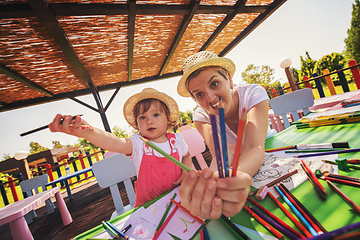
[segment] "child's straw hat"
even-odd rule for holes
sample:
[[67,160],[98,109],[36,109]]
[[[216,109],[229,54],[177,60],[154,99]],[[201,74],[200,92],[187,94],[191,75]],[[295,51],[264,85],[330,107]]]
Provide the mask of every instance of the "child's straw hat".
[[179,110],[178,106],[176,102],[173,98],[166,94],[162,92],[160,92],[152,88],[145,88],[140,92],[130,97],[125,103],[123,109],[123,113],[126,120],[133,128],[138,129],[136,122],[135,116],[133,111],[136,104],[145,99],[156,99],[162,102],[168,107],[170,114],[168,121],[176,123],[178,122],[179,114]]
[[235,70],[235,65],[233,61],[227,58],[222,57],[218,57],[215,53],[207,51],[201,51],[191,56],[184,60],[182,67],[183,67],[183,75],[178,83],[177,90],[178,94],[184,97],[189,97],[191,96],[186,86],[186,82],[189,75],[198,69],[203,67],[210,66],[216,66],[221,67],[225,69],[229,72],[231,77],[233,77]]

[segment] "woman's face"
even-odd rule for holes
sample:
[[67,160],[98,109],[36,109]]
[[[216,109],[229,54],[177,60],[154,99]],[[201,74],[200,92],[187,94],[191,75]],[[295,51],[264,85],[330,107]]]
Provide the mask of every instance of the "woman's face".
[[188,88],[191,93],[200,106],[214,114],[214,111],[210,110],[213,109],[217,110],[219,101],[219,97],[221,97],[223,101],[223,106],[226,113],[231,105],[231,91],[230,86],[233,83],[218,72],[218,68],[208,68],[203,70],[195,77],[190,79],[188,84]]

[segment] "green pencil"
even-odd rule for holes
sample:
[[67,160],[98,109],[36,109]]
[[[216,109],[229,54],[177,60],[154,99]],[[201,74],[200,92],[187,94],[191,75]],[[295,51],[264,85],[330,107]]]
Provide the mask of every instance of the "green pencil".
[[150,140],[144,139],[144,138],[140,136],[140,139],[146,144],[158,152],[171,161],[176,164],[184,170],[186,170],[188,173],[191,169],[190,168],[176,159],[165,152],[154,144],[149,141]]
[[300,153],[315,152],[328,152],[332,151],[345,150],[345,148],[335,148],[331,149],[317,149],[301,150],[288,150],[284,152],[286,153]]
[[[354,168],[352,169],[360,170],[360,166],[359,166],[352,164],[347,164],[349,168]],[[322,160],[323,162],[333,164],[333,165],[337,165],[338,164],[334,161],[328,160]]]
[[102,221],[102,224],[105,229],[112,235],[113,235],[115,239],[118,239],[119,238],[119,234],[116,233],[111,227],[107,225],[105,221]]

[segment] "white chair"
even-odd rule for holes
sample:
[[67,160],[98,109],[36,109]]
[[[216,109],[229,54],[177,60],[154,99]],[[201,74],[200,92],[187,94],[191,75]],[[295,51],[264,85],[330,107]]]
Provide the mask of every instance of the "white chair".
[[[100,187],[103,188],[109,187],[115,207],[115,210],[112,214],[110,220],[130,210],[134,207],[135,201],[135,192],[131,180],[131,178],[137,175],[136,168],[134,162],[128,158],[123,154],[118,153],[94,163],[92,167],[92,170]],[[122,182],[123,181],[130,204],[124,207],[120,194],[118,183]]]
[[[188,150],[190,154],[191,158],[195,156],[200,167],[203,169],[207,168],[208,166],[201,153],[205,151],[206,147],[203,139],[201,135],[197,130],[196,128],[192,128],[191,125],[186,125],[178,128],[179,132],[183,135],[184,140],[188,146]],[[193,168],[195,169],[194,165]]]
[[[274,98],[269,100],[269,103],[275,115],[281,115],[285,128],[291,127],[288,120],[287,113],[291,113],[294,120],[295,121],[299,120],[298,110],[302,110],[304,116],[310,112],[309,107],[313,106],[314,102],[313,94],[312,89],[308,88],[303,89],[288,93]],[[278,126],[280,131],[284,129]]]
[[[48,176],[49,175],[45,174],[44,175],[40,175],[30,179],[25,180],[19,183],[22,190],[22,192],[26,193],[28,197],[33,195],[32,189],[33,191],[34,189],[36,194],[40,193],[39,192],[39,187],[41,187],[42,191],[46,191],[46,187],[45,186],[48,182]],[[45,201],[47,213],[48,215],[54,212],[55,207],[53,203],[49,198]],[[28,224],[32,223],[34,218],[37,217],[37,216],[34,210],[33,210],[24,216]]]

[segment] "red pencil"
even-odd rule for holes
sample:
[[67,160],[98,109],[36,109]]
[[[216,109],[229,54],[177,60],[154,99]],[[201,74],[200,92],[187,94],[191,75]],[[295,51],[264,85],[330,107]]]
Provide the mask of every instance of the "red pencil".
[[190,211],[183,206],[182,207],[181,202],[176,202],[175,200],[171,199],[169,200],[174,203],[174,204],[180,208],[192,217],[199,222],[204,225],[206,225],[205,221],[198,217],[191,214]]
[[360,187],[360,183],[355,181],[352,181],[341,179],[325,176],[322,176],[321,179],[327,180],[331,180],[330,181],[338,183],[347,185],[356,187]]
[[239,165],[239,159],[241,151],[242,144],[246,121],[246,111],[244,107],[243,106],[241,116],[239,120],[237,134],[237,138],[235,148],[234,158],[233,162],[232,171],[232,177],[235,177],[237,173],[238,163]]
[[253,204],[263,212],[271,218],[280,225],[298,237],[302,239],[306,239],[306,237],[302,235],[294,229],[288,225],[276,216],[261,205],[251,198],[249,197],[246,199],[251,202]]
[[353,209],[354,210],[358,213],[360,213],[360,206],[358,205],[344,193],[336,186],[330,181],[328,180],[325,181],[342,197]]
[[306,161],[301,160],[301,162],[304,166],[306,170],[311,176],[311,177],[314,182],[320,189],[326,196],[327,194],[325,188],[322,186],[315,175],[310,169],[305,162]]
[[270,197],[276,204],[295,225],[305,234],[307,238],[309,238],[313,237],[309,231],[291,214],[274,196],[271,192],[268,192],[268,194]]
[[175,213],[178,208],[178,206],[175,206],[175,208],[173,210],[164,222],[160,228],[152,239],[152,240],[156,240],[162,232],[163,230],[166,226]]
[[284,238],[284,236],[280,233],[268,223],[261,218],[251,210],[245,204],[243,208],[253,217],[260,223],[270,232],[276,237],[281,240],[285,239]]
[[322,234],[323,232],[313,221],[297,203],[293,198],[293,197],[288,194],[281,185],[278,185],[279,188],[283,193],[291,202],[296,208],[300,213],[308,222],[314,229],[318,234]]

